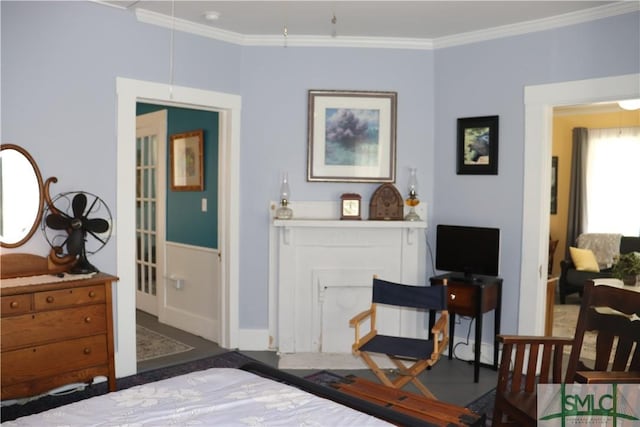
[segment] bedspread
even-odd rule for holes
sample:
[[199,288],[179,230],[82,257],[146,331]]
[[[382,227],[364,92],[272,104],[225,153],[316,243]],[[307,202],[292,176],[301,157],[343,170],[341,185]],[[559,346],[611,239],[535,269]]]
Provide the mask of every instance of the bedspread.
[[168,426],[174,425],[179,426],[389,426],[386,422],[331,401],[318,397],[294,387],[261,377],[241,370],[228,368],[213,368],[142,385],[95,397],[4,423],[3,426]]

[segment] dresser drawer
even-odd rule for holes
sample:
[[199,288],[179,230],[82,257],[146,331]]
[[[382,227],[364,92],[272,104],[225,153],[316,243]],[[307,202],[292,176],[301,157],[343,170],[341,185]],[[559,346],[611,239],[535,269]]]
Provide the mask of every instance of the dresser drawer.
[[64,339],[80,337],[102,333],[106,333],[107,327],[106,304],[93,304],[88,306],[41,312],[3,318],[0,324],[2,351]]
[[1,380],[3,387],[13,384],[35,380],[81,369],[108,363],[107,340],[106,334],[27,348],[2,353],[2,363]]
[[105,302],[105,289],[103,285],[92,286],[73,288],[51,291],[37,292],[34,296],[34,308],[36,311],[54,309],[76,305],[82,305],[92,303]]
[[25,313],[29,312],[31,309],[32,294],[20,294],[18,295],[7,296],[1,297],[1,310],[0,312],[2,317]]

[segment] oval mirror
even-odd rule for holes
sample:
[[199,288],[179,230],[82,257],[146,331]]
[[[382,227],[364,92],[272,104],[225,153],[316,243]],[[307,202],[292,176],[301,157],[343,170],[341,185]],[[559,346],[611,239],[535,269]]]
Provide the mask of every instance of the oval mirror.
[[37,164],[28,152],[20,146],[9,144],[1,144],[0,149],[0,246],[11,248],[20,246],[29,240],[39,225],[43,212],[43,203],[44,199],[42,178]]

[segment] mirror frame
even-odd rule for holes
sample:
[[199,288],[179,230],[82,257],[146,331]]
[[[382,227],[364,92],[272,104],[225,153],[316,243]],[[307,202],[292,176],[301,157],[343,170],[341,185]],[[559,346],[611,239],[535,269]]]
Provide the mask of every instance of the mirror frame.
[[14,144],[0,144],[0,151],[12,149],[17,151],[27,159],[31,165],[35,173],[39,190],[39,207],[38,212],[29,232],[19,241],[12,243],[7,243],[0,241],[0,247],[9,248],[15,248],[23,245],[31,238],[40,224],[44,210],[45,193],[44,192],[44,185],[40,171],[37,164],[31,155],[23,148]]

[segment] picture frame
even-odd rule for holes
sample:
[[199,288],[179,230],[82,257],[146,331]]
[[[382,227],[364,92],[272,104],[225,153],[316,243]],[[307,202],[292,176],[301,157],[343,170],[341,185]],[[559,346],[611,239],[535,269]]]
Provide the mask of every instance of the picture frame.
[[350,91],[328,90],[308,90],[308,146],[307,181],[344,182],[395,182],[396,168],[396,147],[397,93],[385,91]]
[[557,215],[557,193],[558,171],[558,156],[552,156],[551,182],[550,210],[550,214]]
[[498,175],[498,169],[499,116],[484,116],[482,117],[459,118],[457,121],[457,174]]
[[203,138],[204,134],[203,130],[195,130],[187,132],[171,135],[170,140],[170,189],[173,191],[204,191],[204,167]]

